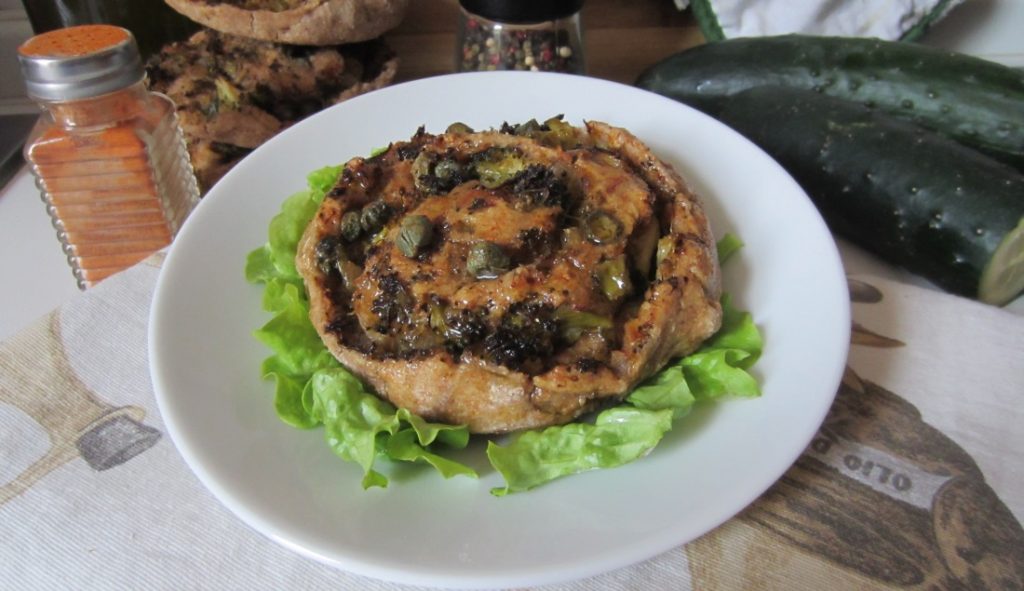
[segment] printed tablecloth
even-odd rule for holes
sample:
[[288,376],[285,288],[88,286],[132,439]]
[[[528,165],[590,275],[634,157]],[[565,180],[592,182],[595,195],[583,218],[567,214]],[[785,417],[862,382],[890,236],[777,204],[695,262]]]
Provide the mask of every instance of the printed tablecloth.
[[[830,414],[804,455],[767,493],[736,517],[700,539],[639,564],[585,580],[564,583],[545,589],[702,589],[1024,589],[1024,404],[1024,316],[874,275],[850,276],[854,326],[848,369]],[[88,291],[0,345],[0,569],[0,587],[23,589],[406,589],[410,587],[363,578],[304,558],[255,532],[230,513],[194,477],[171,443],[156,407],[148,370],[146,334],[150,301],[163,257],[158,255]]]

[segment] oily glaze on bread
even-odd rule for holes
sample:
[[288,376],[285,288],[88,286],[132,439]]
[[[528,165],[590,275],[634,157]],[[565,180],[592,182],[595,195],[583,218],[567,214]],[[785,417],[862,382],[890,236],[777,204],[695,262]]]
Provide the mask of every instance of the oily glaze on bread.
[[332,45],[357,42],[375,38],[398,25],[404,15],[409,0],[166,0],[168,5],[194,21],[217,31],[265,41],[302,45]]
[[594,121],[579,130],[553,118],[544,125],[530,124],[477,134],[465,129],[434,136],[422,131],[373,157],[352,159],[304,233],[296,258],[310,298],[311,320],[330,351],[381,396],[428,419],[467,425],[473,433],[494,433],[565,423],[604,403],[616,401],[675,357],[692,352],[721,325],[720,282],[714,241],[700,203],[677,174],[628,131]]

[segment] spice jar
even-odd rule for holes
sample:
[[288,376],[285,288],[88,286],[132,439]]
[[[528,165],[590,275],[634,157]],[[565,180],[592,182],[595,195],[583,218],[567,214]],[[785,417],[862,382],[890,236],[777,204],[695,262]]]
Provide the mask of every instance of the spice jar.
[[44,112],[27,140],[24,153],[80,288],[84,289],[136,263],[169,244],[200,197],[173,103],[167,97],[146,90],[144,69],[135,40],[129,31],[112,25],[84,25],[42,33],[20,45],[18,55],[28,92]]
[[579,15],[584,0],[460,0],[461,9],[456,46],[456,70],[461,71],[511,70],[549,71],[583,74],[585,67],[582,34]]

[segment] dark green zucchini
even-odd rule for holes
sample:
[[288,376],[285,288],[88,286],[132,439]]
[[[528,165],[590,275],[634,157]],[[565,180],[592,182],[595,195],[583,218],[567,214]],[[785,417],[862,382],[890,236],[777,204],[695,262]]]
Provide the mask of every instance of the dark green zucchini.
[[948,291],[1002,306],[1024,290],[1024,174],[937,134],[849,102],[810,91],[781,87],[759,87],[740,93],[723,103],[717,117],[768,152],[791,174],[810,196],[833,231],[886,260],[924,277]]
[[733,39],[699,46],[673,55],[649,68],[637,79],[637,86],[670,97],[713,114],[726,97],[756,86],[776,85],[807,89],[851,100],[932,129],[1024,171],[1024,73],[990,61],[913,44],[872,39],[787,35],[783,36]]

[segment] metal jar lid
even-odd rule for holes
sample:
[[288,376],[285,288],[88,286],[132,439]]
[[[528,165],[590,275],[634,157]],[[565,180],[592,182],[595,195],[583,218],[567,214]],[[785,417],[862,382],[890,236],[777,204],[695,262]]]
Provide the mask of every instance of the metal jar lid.
[[470,13],[495,21],[518,24],[536,23],[568,17],[580,11],[585,0],[460,0],[461,6]]
[[127,87],[142,80],[145,73],[135,39],[127,29],[109,25],[83,25],[46,32],[31,38],[18,48],[18,57],[29,96],[40,100],[61,101],[94,97]]

